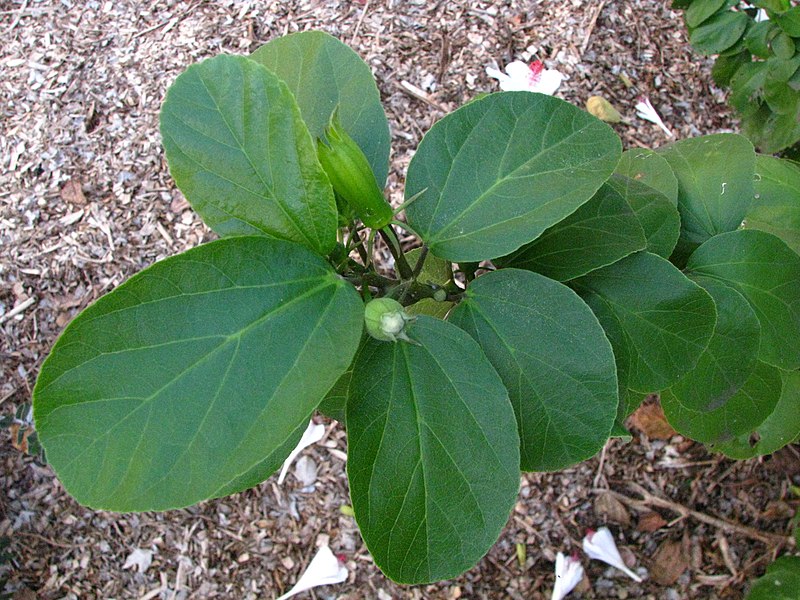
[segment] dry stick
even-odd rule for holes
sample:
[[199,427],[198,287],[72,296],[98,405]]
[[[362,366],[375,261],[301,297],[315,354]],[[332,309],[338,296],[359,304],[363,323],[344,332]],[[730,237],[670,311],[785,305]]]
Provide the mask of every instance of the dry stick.
[[0,317],[0,324],[1,324],[19,314],[23,312],[33,304],[34,304],[36,300],[34,297],[30,297]]
[[350,41],[350,45],[353,46],[359,33],[360,28],[364,20],[366,14],[369,8],[370,2],[372,0],[367,0],[365,3],[360,16],[355,26],[353,35]]
[[690,517],[719,529],[741,534],[769,545],[773,544],[795,546],[794,537],[762,532],[753,528],[720,518],[711,516],[694,510],[677,503],[652,495],[639,485],[632,483],[628,486],[643,498],[638,500],[612,490],[594,488],[592,493],[608,493],[623,503],[634,508],[655,507],[664,508],[677,513],[684,517]]
[[586,33],[583,41],[581,45],[581,55],[583,55],[589,46],[590,40],[592,34],[599,16],[607,1],[608,0],[601,0],[591,20]]

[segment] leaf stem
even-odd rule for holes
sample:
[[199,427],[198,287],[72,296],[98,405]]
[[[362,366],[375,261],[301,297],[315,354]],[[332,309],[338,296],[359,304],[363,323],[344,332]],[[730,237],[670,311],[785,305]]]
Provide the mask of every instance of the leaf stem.
[[395,231],[391,224],[378,231],[386,243],[394,259],[399,274],[402,280],[409,280],[413,279],[413,271],[407,261],[403,253]]

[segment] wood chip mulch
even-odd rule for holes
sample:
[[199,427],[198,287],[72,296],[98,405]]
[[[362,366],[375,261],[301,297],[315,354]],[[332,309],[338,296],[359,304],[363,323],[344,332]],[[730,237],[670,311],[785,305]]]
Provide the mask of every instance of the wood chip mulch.
[[[678,138],[737,129],[736,123],[710,78],[711,62],[691,52],[680,15],[669,8],[669,0],[518,0],[464,2],[413,0],[248,0],[136,2],[129,0],[0,0],[0,111],[0,412],[7,415],[29,400],[38,369],[59,332],[77,312],[145,266],[213,238],[169,179],[158,134],[158,111],[168,85],[189,64],[221,52],[248,53],[275,36],[303,29],[322,28],[353,46],[374,70],[393,132],[392,171],[388,188],[395,203],[402,197],[403,174],[419,140],[437,119],[481,92],[498,89],[485,74],[485,66],[538,58],[569,76],[556,95],[581,106],[595,93],[610,99],[630,123],[615,126],[626,147],[656,147],[669,141],[657,127],[633,116],[637,95],[646,94]],[[328,422],[325,439],[306,453],[316,468],[316,481],[306,488],[292,473],[281,487],[273,477],[253,490],[179,511],[121,515],[84,509],[66,494],[49,468],[15,450],[7,433],[0,440],[0,539],[11,544],[0,562],[0,580],[13,598],[269,599],[289,589],[321,543],[344,555],[351,575],[346,584],[316,589],[311,597],[350,599],[547,599],[552,588],[554,553],[578,550],[586,528],[610,524],[626,557],[648,577],[640,585],[598,562],[586,563],[587,577],[574,598],[741,598],[746,587],[786,545],[780,542],[798,505],[789,487],[800,482],[797,447],[790,447],[767,459],[736,462],[723,459],[676,435],[657,440],[639,432],[630,443],[611,441],[600,456],[560,473],[524,475],[517,507],[497,544],[478,566],[455,580],[429,586],[403,587],[386,580],[373,564],[351,517],[339,509],[349,503],[344,466],[345,436],[339,424]],[[518,543],[526,549],[522,565],[517,556]]]

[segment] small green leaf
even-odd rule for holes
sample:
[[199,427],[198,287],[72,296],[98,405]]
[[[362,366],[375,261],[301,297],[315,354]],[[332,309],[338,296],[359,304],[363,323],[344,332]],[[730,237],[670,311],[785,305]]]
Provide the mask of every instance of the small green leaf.
[[647,241],[643,230],[636,215],[620,193],[605,183],[592,198],[563,220],[546,230],[540,237],[509,255],[494,261],[498,266],[519,268],[537,272],[555,280],[566,281],[584,275],[597,268],[609,265],[634,252],[645,248]]
[[782,240],[768,233],[756,230],[739,230],[714,237],[697,249],[690,259],[686,269],[696,274],[714,278],[736,289],[748,301],[758,317],[761,327],[759,359],[780,368],[790,370],[800,368],[800,271],[800,258]]
[[774,452],[797,439],[800,434],[800,371],[781,371],[783,385],[781,396],[772,413],[759,425],[747,433],[727,442],[713,446],[712,450],[719,452],[736,459],[747,459],[756,456],[769,454]]
[[668,387],[693,368],[707,346],[713,332],[716,316],[714,302],[707,292],[686,277],[668,261],[654,254],[639,252],[572,282],[574,287],[595,313],[613,346],[620,378],[632,390],[647,393]]
[[169,88],[160,116],[162,138],[171,173],[178,186],[207,225],[222,236],[262,233],[297,242],[320,254],[328,254],[336,244],[337,213],[332,189],[317,159],[316,147],[302,119],[294,98],[286,85],[264,67],[244,57],[221,55],[190,66]]
[[678,182],[668,162],[660,155],[652,150],[644,148],[638,148],[624,151],[622,157],[615,170],[616,174],[625,176],[637,182],[645,184],[661,193],[676,207],[678,202]]
[[680,235],[680,217],[677,207],[660,192],[645,184],[621,175],[615,175],[605,184],[614,188],[625,200],[634,212],[644,232],[647,244],[645,250],[654,254],[667,258],[672,254]]
[[81,313],[65,330],[42,367],[34,392],[35,424],[50,461],[67,490],[86,506],[117,511],[165,510],[236,492],[261,482],[279,467],[301,436],[316,405],[349,365],[357,346],[363,322],[363,306],[354,288],[339,278],[323,260],[298,244],[257,236],[224,238],[159,262],[135,276]]
[[685,375],[671,387],[673,394],[678,397],[685,408],[702,412],[711,411],[721,406],[742,387],[750,376],[755,366],[759,349],[760,324],[756,315],[744,297],[734,289],[714,279],[703,277],[693,277],[694,281],[703,287],[714,299],[717,310],[717,320],[713,336],[694,369]]
[[718,54],[728,49],[738,42],[747,29],[750,19],[745,13],[739,12],[726,11],[717,14],[703,22],[699,27],[693,29],[690,34],[690,42],[694,49],[704,55]]
[[611,174],[621,155],[621,142],[611,127],[567,102],[545,95],[527,92],[507,92],[492,94],[462,107],[436,123],[425,136],[409,166],[405,198],[423,193],[406,211],[409,222],[436,255],[454,262],[478,261],[503,256],[538,237],[543,231],[573,212],[591,197]]
[[800,254],[800,165],[792,161],[759,154],[756,159],[755,199],[748,212],[745,221],[745,227],[757,229],[771,233],[786,242],[795,253]]
[[771,57],[770,41],[774,35],[776,27],[774,21],[766,20],[754,24],[745,37],[746,48],[753,54],[764,59]]
[[726,0],[694,0],[687,9],[685,15],[685,19],[686,23],[689,28],[695,28],[717,12],[726,4]]
[[791,59],[794,55],[796,51],[795,41],[790,36],[783,32],[779,32],[771,41],[771,48],[777,58],[785,60]]
[[250,58],[266,67],[286,83],[293,94],[312,137],[320,139],[335,109],[344,128],[357,143],[368,159],[378,183],[382,189],[387,177],[390,147],[390,132],[377,87],[370,68],[350,47],[326,33],[319,31],[304,31],[276,38],[256,50]]
[[505,387],[475,341],[451,323],[420,315],[408,332],[415,343],[368,341],[358,354],[347,408],[348,448],[347,468],[354,511],[362,536],[377,566],[396,582],[417,584],[451,578],[474,566],[498,538],[514,504],[519,484],[519,442],[514,415]]
[[515,269],[503,269],[479,277],[468,285],[465,299],[453,311],[448,319],[469,333],[481,346],[507,387],[516,416],[520,435],[522,469],[528,471],[558,470],[593,456],[606,442],[616,415],[618,402],[616,370],[612,348],[592,311],[567,287],[536,273]]
[[761,362],[757,362],[755,368],[743,386],[721,406],[709,411],[696,410],[684,404],[684,398],[678,396],[670,389],[661,392],[661,404],[668,421],[679,433],[701,442],[711,444],[728,441],[749,431],[763,422],[774,409],[781,394],[781,370]]
[[775,16],[775,21],[787,36],[790,36],[796,38],[800,37],[800,6],[795,6],[784,12]]
[[[424,284],[432,284],[443,286],[452,281],[453,277],[452,264],[429,253],[417,278],[418,281]],[[440,302],[430,298],[426,298],[406,307],[407,314],[412,315],[424,314],[441,319],[444,319],[454,303],[447,301]],[[415,267],[421,253],[421,249],[415,248],[405,253],[406,259],[411,267]]]
[[658,150],[670,164],[679,182],[679,194],[678,203],[681,220],[681,235],[676,253],[680,257],[688,256],[697,246],[717,234],[736,230],[740,225],[754,197],[753,184],[753,175],[755,167],[755,154],[752,144],[743,136],[732,134],[715,134],[696,138],[682,140]]
[[730,55],[722,55],[718,56],[713,65],[711,73],[714,81],[719,87],[726,87],[730,86],[732,80],[735,75],[742,65],[752,62],[752,55],[750,51],[746,50],[745,51]]

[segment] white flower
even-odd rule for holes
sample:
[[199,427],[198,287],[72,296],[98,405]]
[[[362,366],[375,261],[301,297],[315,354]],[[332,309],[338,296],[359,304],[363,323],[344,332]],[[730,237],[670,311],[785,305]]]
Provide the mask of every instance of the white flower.
[[612,535],[607,527],[602,527],[596,531],[589,531],[583,540],[583,550],[590,558],[602,561],[612,566],[621,570],[631,578],[638,582],[643,580],[626,566],[617,548]]
[[564,78],[563,74],[554,69],[545,69],[543,63],[537,60],[529,65],[521,61],[514,61],[507,65],[504,73],[492,67],[486,67],[486,74],[498,80],[503,91],[528,91],[551,95],[557,90]]
[[671,138],[674,134],[666,127],[661,118],[652,105],[648,97],[643,95],[638,98],[638,102],[635,107],[637,116],[641,118],[656,124]]
[[318,586],[336,584],[345,581],[349,575],[347,569],[332,552],[328,545],[322,545],[295,585],[287,592],[276,600],[284,600],[305,591]]
[[323,437],[325,429],[324,425],[317,425],[311,420],[300,441],[294,450],[289,454],[284,463],[278,478],[278,485],[282,484],[290,466],[299,453],[307,447],[317,442]]
[[584,570],[579,560],[574,556],[570,557],[566,557],[560,552],[556,555],[555,570],[556,579],[551,598],[551,600],[561,600],[571,592],[583,578],[584,574]]

